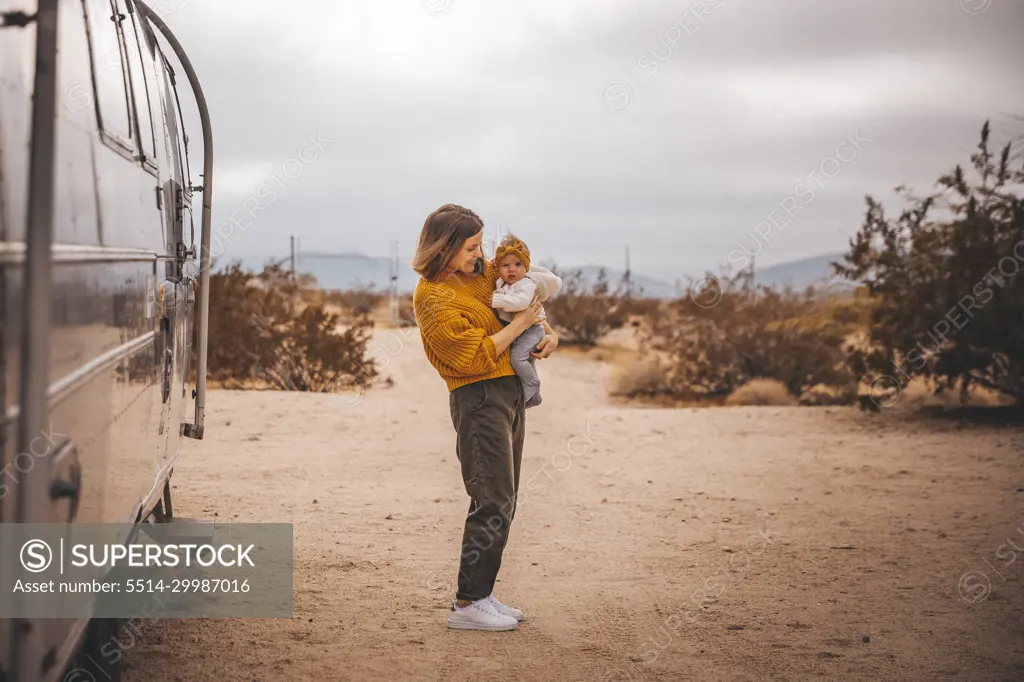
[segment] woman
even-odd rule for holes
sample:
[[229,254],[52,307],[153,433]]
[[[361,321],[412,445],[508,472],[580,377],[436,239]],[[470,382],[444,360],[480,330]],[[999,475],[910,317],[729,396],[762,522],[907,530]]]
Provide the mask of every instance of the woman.
[[515,338],[535,324],[543,322],[546,332],[533,356],[546,359],[558,345],[557,337],[540,315],[539,300],[516,316],[505,326],[490,306],[497,276],[495,265],[484,261],[482,252],[483,222],[473,211],[450,203],[429,214],[424,224],[412,266],[422,276],[414,292],[414,309],[426,356],[448,385],[451,417],[457,433],[456,449],[464,483],[471,502],[464,530],[457,592],[448,621],[449,628],[499,631],[513,630],[524,617],[520,610],[503,605],[492,594],[514,512],[525,432],[525,416],[522,386],[512,367],[508,349]]

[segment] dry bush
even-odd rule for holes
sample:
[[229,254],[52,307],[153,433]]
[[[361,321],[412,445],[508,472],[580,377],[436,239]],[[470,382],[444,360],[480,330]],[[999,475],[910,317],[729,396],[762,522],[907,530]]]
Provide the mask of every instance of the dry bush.
[[665,368],[656,356],[639,357],[633,356],[614,365],[610,381],[609,392],[611,396],[631,398],[651,398],[668,393],[668,386],[665,377]]
[[308,307],[290,321],[282,344],[277,351],[273,364],[265,368],[264,374],[268,382],[277,389],[322,392],[329,392],[368,384],[376,373],[367,371],[368,360],[364,358],[373,325],[368,320],[350,326],[339,334],[339,316],[325,311],[322,306]]
[[299,300],[304,306],[311,305],[320,305],[326,302],[325,292],[318,289],[304,289],[299,292]]
[[914,409],[939,407],[948,408],[970,407],[991,408],[1012,406],[1015,401],[1013,397],[982,387],[973,387],[965,394],[958,391],[946,391],[936,392],[935,387],[922,378],[903,386],[888,399],[883,405]]
[[550,317],[550,323],[558,334],[560,343],[588,348],[593,348],[601,337],[609,331],[622,327],[626,320],[627,310],[623,304],[625,297],[618,292],[612,291],[603,268],[592,286],[587,285],[580,270],[564,274],[558,273],[564,282],[559,293],[543,304]]
[[645,342],[652,350],[667,353],[669,362],[666,380],[673,394],[684,399],[722,399],[753,379],[773,379],[783,384],[794,399],[813,385],[852,386],[855,380],[845,363],[845,340],[855,329],[854,323],[837,320],[833,313],[831,300],[821,300],[788,290],[754,289],[746,276],[730,282],[714,284],[720,289],[677,300],[667,307],[666,314],[658,317]]
[[345,307],[343,303],[343,292],[331,289],[333,290],[322,290],[324,303],[338,309],[342,309]]
[[315,276],[305,273],[298,273],[294,275],[294,279],[290,274],[290,271],[276,268],[283,279],[291,283],[295,283],[295,294],[302,304],[316,306],[326,303],[326,292],[319,287]]
[[339,334],[339,317],[326,311],[323,304],[304,306],[301,286],[283,269],[271,266],[258,275],[243,270],[239,264],[233,264],[224,271],[210,275],[209,377],[227,387],[244,388],[262,381],[282,390],[329,391],[367,383],[376,373],[373,361],[365,356],[373,323],[363,316]]
[[267,285],[284,278],[269,268],[264,271],[265,277],[258,277],[245,270],[238,264],[233,264],[224,271],[210,274],[210,296],[208,370],[210,378],[230,386],[241,386],[256,379],[257,367],[267,365],[283,342],[282,326],[289,318],[288,306],[295,291],[292,287]]
[[729,406],[792,406],[797,404],[796,400],[791,394],[787,386],[783,382],[772,379],[754,379],[734,390],[726,399],[725,404]]
[[626,318],[626,322],[635,326],[639,326],[643,320],[653,318],[660,314],[664,304],[661,300],[633,295],[634,296],[623,296],[620,300],[620,307]]
[[985,122],[977,149],[966,168],[959,165],[938,180],[936,190],[923,198],[899,187],[906,205],[895,218],[887,214],[881,203],[868,196],[864,221],[837,273],[862,283],[877,304],[870,326],[870,348],[850,355],[851,366],[859,373],[897,376],[902,386],[922,375],[935,392],[958,391],[966,396],[973,385],[1006,395],[1024,405],[1024,326],[1019,323],[1024,317],[1024,250],[1024,166],[1011,157],[1012,143],[997,151],[990,148],[990,127]]
[[799,404],[807,406],[826,406],[851,405],[856,401],[857,393],[857,386],[836,387],[823,384],[817,384],[810,387],[799,396]]
[[398,322],[398,327],[411,327],[416,326],[415,314],[412,297],[411,295],[405,295],[399,299]]
[[363,288],[341,291],[336,290],[329,292],[328,302],[342,309],[347,317],[356,318],[373,313],[380,305],[384,303],[388,296],[386,292],[378,291],[371,286]]

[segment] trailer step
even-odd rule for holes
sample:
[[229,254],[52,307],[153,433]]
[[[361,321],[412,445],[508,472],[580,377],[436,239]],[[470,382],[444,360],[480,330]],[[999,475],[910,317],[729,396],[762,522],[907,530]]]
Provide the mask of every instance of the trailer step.
[[174,517],[170,523],[149,524],[143,524],[144,531],[152,537],[163,541],[172,540],[178,541],[187,539],[192,540],[209,540],[214,537],[215,519],[194,519],[178,517]]

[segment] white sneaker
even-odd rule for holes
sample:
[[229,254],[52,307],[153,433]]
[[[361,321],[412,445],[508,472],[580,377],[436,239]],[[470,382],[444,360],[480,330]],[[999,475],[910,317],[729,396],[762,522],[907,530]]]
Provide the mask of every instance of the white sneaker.
[[516,629],[518,622],[514,617],[500,614],[490,597],[473,602],[465,607],[458,607],[455,603],[448,617],[448,627],[455,629],[495,631],[507,631]]
[[525,620],[525,616],[522,610],[512,607],[506,605],[501,602],[492,594],[488,598],[497,611],[502,615],[514,618],[517,622],[521,622]]

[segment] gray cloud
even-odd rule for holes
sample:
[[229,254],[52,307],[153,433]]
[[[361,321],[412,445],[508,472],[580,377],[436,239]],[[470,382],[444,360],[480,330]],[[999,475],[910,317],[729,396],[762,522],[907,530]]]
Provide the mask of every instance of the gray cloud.
[[[1021,132],[1007,116],[1024,112],[1024,42],[1024,3],[994,0],[984,13],[969,15],[956,0],[777,0],[705,0],[703,24],[692,19],[701,6],[684,3],[567,0],[558,6],[534,0],[507,6],[456,1],[446,16],[429,16],[417,1],[381,4],[303,0],[300,10],[252,0],[188,0],[168,19],[195,61],[213,112],[217,153],[216,224],[225,221],[282,162],[319,131],[333,140],[227,249],[238,256],[285,251],[288,233],[299,234],[304,248],[386,254],[389,240],[397,239],[408,256],[426,213],[444,202],[464,203],[478,211],[489,225],[514,229],[540,254],[566,264],[620,263],[624,245],[631,244],[634,267],[665,277],[697,272],[721,260],[848,137],[857,133],[871,140],[823,186],[760,256],[765,264],[842,249],[860,222],[864,193],[882,194],[904,181],[925,190],[940,173],[968,157],[984,118],[993,117],[1000,136]],[[602,106],[601,89],[613,79],[627,83],[633,94],[628,110],[612,115]],[[668,57],[653,74],[637,64],[644,54]],[[690,30],[665,43],[680,18]],[[974,8],[989,0],[962,0]]]

